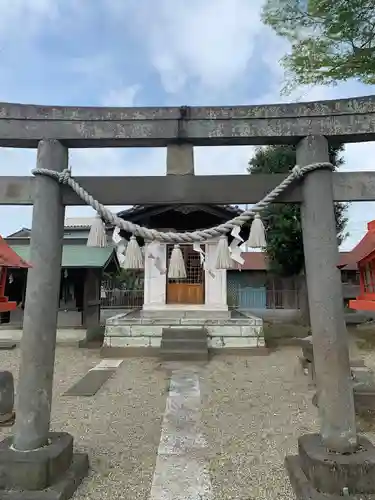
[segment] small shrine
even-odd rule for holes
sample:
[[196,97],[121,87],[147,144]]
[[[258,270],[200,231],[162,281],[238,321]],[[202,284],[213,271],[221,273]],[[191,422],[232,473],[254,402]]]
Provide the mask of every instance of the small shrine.
[[375,219],[367,224],[367,232],[363,238],[351,252],[350,252],[345,260],[344,267],[350,264],[357,264],[360,277],[360,293],[356,299],[349,301],[349,307],[352,309],[364,311],[375,311]]
[[5,294],[5,290],[7,279],[11,279],[11,275],[8,276],[8,268],[28,268],[32,267],[15,252],[9,246],[4,239],[0,235],[0,313],[4,312],[8,312],[13,310],[17,308],[17,303],[9,301]]

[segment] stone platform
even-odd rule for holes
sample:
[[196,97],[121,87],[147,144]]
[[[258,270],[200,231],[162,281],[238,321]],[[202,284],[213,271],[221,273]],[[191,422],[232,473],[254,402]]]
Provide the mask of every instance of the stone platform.
[[234,349],[265,348],[262,319],[246,313],[235,311],[196,311],[192,310],[148,311],[133,310],[110,318],[106,321],[104,348],[160,348],[163,329],[170,327],[174,329],[193,330],[204,327],[207,332],[207,341],[209,350]]

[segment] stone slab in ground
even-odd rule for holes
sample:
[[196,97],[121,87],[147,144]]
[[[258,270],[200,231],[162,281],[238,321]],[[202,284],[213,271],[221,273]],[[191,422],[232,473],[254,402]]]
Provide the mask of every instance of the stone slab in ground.
[[95,395],[102,387],[113,375],[115,372],[115,370],[91,370],[86,374],[64,393],[64,396],[85,396],[87,397]]
[[11,350],[15,348],[16,347],[16,343],[10,339],[8,340],[5,339],[0,341],[0,350]]

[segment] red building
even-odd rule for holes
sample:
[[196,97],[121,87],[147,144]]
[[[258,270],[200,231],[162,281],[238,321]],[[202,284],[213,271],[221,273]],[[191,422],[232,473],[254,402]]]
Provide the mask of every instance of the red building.
[[30,268],[31,266],[25,261],[15,252],[11,249],[4,239],[0,235],[0,312],[8,312],[15,309],[18,303],[14,302],[9,302],[8,297],[5,296],[5,290],[7,279],[8,273],[8,268]]
[[358,267],[360,282],[360,292],[356,299],[350,301],[348,306],[352,309],[367,311],[375,311],[375,220],[368,223],[367,228],[367,232],[363,238],[352,251],[348,253],[343,263],[344,267],[356,264]]

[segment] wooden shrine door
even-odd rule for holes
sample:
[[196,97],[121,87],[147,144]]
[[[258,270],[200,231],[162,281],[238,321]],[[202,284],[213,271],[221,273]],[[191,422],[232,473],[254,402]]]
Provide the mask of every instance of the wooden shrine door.
[[[184,279],[173,279],[167,278],[167,288],[166,292],[167,304],[204,304],[204,271],[200,261],[200,255],[194,251],[192,245],[187,244],[187,245],[182,244],[180,247],[184,257],[186,271],[187,277]],[[167,245],[167,252],[168,266],[173,247],[173,245]]]

